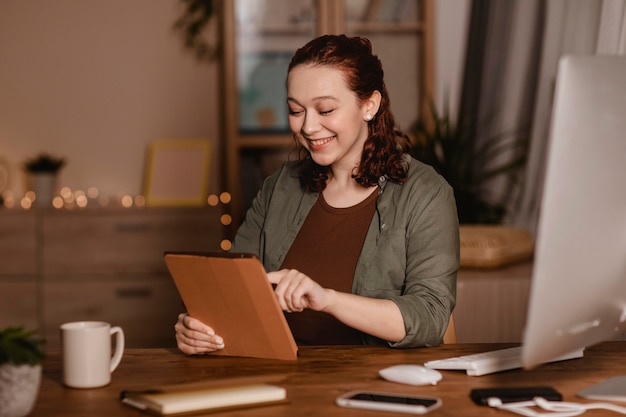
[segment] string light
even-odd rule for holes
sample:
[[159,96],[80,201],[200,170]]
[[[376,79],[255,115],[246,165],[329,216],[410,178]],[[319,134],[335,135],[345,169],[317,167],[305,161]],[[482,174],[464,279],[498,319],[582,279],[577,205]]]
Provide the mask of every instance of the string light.
[[[94,187],[89,187],[86,191],[82,190],[73,190],[69,187],[65,186],[60,188],[58,194],[54,196],[51,202],[51,207],[58,210],[66,210],[85,209],[89,207],[99,207],[120,206],[126,208],[141,208],[147,206],[146,199],[143,195],[135,195],[125,194],[117,198],[112,198],[99,192],[98,188]],[[5,191],[1,194],[0,207],[11,208],[17,207],[27,211],[34,207],[37,197],[34,191],[28,190],[21,199],[17,200],[11,191]],[[223,192],[218,194],[211,194],[207,196],[206,204],[211,207],[216,207],[222,204],[229,204],[232,198],[231,194],[227,192]],[[220,223],[225,226],[231,225],[233,220],[231,215],[225,213],[220,215]],[[232,241],[225,239],[220,242],[220,250],[229,251],[232,247]]]
[[210,206],[217,206],[219,203],[219,198],[217,195],[213,194],[212,194],[208,196],[207,200],[207,204]]
[[219,197],[220,201],[224,204],[226,204],[230,203],[232,197],[231,197],[230,193],[226,192],[222,192]]

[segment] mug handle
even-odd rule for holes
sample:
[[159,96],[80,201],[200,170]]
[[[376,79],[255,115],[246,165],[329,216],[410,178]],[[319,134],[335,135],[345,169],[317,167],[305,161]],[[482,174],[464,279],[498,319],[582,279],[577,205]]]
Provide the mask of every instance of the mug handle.
[[110,372],[113,372],[117,367],[121,361],[124,349],[124,335],[123,331],[120,327],[116,326],[111,328],[110,335],[112,336],[117,333],[116,338],[115,351],[110,363]]

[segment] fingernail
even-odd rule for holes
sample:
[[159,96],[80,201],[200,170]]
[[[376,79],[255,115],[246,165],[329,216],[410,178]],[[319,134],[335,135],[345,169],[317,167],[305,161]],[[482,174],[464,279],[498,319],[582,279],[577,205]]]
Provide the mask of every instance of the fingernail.
[[215,343],[219,345],[223,345],[224,343],[223,339],[220,337],[216,337],[215,342]]
[[222,349],[226,346],[222,343],[220,344],[219,344],[215,347],[218,349]]

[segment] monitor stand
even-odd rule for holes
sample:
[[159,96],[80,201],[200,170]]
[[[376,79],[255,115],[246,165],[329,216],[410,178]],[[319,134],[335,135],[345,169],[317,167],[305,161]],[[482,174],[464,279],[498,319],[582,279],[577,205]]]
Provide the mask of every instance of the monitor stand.
[[612,401],[626,402],[626,376],[616,376],[618,377],[613,377],[602,382],[587,388],[577,393],[576,395],[582,398],[595,400]]

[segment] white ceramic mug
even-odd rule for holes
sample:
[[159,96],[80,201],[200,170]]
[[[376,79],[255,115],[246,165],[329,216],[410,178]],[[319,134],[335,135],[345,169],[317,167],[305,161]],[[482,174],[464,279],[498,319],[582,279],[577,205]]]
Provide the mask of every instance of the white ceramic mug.
[[[111,374],[118,366],[122,358],[124,347],[124,332],[119,326],[112,327],[109,323],[97,321],[80,321],[62,324],[60,327],[62,346],[63,370],[63,381],[66,386],[74,388],[92,388],[101,387],[109,384],[111,380]],[[116,339],[114,354],[111,354],[111,339],[114,334]]]

